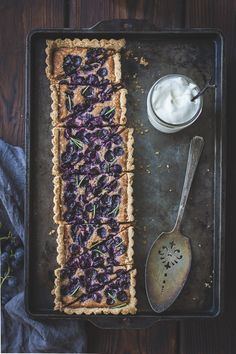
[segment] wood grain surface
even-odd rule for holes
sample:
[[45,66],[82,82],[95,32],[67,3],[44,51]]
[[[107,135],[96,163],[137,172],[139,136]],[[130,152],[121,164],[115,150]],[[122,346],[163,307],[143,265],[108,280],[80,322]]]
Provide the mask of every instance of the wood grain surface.
[[233,127],[236,115],[235,94],[234,83],[236,79],[236,0],[230,0],[133,0],[0,0],[0,41],[1,45],[0,68],[1,87],[0,92],[0,137],[13,144],[24,146],[24,80],[25,42],[27,33],[33,28],[60,27],[68,27],[75,28],[91,26],[100,20],[118,18],[129,18],[146,19],[160,28],[174,28],[215,27],[221,29],[224,33],[227,49],[227,131],[228,135],[227,152],[228,169],[227,174],[227,192],[226,215],[226,270],[225,293],[225,310],[222,316],[214,320],[205,320],[174,322],[159,322],[151,328],[143,330],[101,330],[88,323],[86,325],[88,333],[88,351],[92,353],[125,354],[144,354],[148,353],[167,354],[236,354],[236,289],[234,272],[236,243],[234,232],[236,228],[236,220],[234,213],[236,202],[236,174],[234,153],[236,146]]

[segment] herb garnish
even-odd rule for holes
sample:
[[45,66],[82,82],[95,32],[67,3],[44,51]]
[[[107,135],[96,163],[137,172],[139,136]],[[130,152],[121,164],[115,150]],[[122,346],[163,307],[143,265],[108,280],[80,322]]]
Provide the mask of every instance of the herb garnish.
[[[77,183],[77,187],[79,188],[81,184],[86,177],[86,176],[87,175],[83,176],[79,183]],[[77,176],[77,178],[78,178],[78,177]]]
[[93,251],[100,253],[102,255],[103,255],[105,254],[101,251],[97,249],[96,249]]
[[115,246],[115,248],[119,247],[124,241],[123,239],[122,241]]
[[68,295],[73,296],[76,292],[77,294],[78,289],[79,291],[80,285],[79,283],[78,286],[75,288],[73,292]]
[[121,308],[127,306],[127,303],[122,304],[113,306],[110,307],[112,308]]
[[116,301],[116,296],[115,298],[112,294],[111,296],[111,293],[107,292],[108,295],[115,301]]
[[118,213],[119,207],[119,203],[112,211],[107,214],[110,215],[114,213],[114,215],[115,217]]
[[5,276],[1,277],[0,286],[1,288],[6,279],[10,277],[9,275],[11,270],[10,266],[8,264],[8,267],[7,272],[3,275]]
[[96,214],[96,205],[94,203],[93,208],[93,216],[92,217],[94,218]]
[[83,96],[84,94],[87,90],[89,87],[88,85],[87,87],[85,87],[81,92]]
[[107,111],[104,115],[107,115],[111,113],[115,110],[115,107],[112,107],[111,109]]
[[71,136],[70,140],[80,149],[83,149],[83,144],[79,139],[73,138]]
[[67,95],[68,109],[70,112],[72,109],[72,101],[70,95]]

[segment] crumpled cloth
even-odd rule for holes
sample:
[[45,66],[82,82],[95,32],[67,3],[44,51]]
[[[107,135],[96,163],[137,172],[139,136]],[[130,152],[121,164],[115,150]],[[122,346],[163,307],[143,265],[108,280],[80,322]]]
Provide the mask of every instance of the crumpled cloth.
[[[20,271],[17,277],[21,285],[13,290],[4,285],[2,291],[2,295],[9,293],[12,297],[1,310],[2,341],[1,352],[24,353],[82,353],[86,352],[87,342],[83,321],[64,319],[66,320],[51,320],[37,321],[30,318],[25,311],[24,306],[23,279],[23,271]],[[18,235],[24,243],[23,205],[24,201],[25,171],[25,156],[23,150],[19,147],[11,146],[0,139],[0,221],[2,225],[1,230],[1,235],[5,232],[11,230],[14,235]]]

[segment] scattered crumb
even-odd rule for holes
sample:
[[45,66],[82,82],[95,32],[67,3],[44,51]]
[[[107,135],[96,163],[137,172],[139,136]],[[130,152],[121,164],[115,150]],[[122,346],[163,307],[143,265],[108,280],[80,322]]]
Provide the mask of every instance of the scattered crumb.
[[144,170],[149,174],[152,172],[148,169]]
[[138,61],[138,57],[134,57],[134,60],[137,61]]
[[211,284],[210,284],[206,282],[204,283],[206,284],[204,284],[206,288],[211,288]]
[[198,247],[200,247],[201,249],[202,246],[199,242]]
[[168,163],[166,166],[169,170],[170,167]]
[[147,228],[146,229],[146,225],[145,224],[143,228],[144,230],[145,232]]
[[51,230],[49,233],[49,235],[51,235],[55,233],[56,231],[55,230]]
[[172,189],[169,189],[169,192],[172,192]]
[[210,169],[207,169],[207,172],[210,172]]
[[141,57],[139,63],[141,65],[145,66],[145,68],[148,64],[149,66],[149,62],[143,57]]
[[155,154],[158,155],[161,153],[158,151],[156,151]]
[[137,76],[137,73],[136,72],[133,76],[134,80]]
[[144,131],[145,133],[149,132],[149,129],[145,129]]
[[149,164],[145,166],[147,167],[148,168],[152,165]]
[[194,297],[191,299],[194,301],[198,300]]

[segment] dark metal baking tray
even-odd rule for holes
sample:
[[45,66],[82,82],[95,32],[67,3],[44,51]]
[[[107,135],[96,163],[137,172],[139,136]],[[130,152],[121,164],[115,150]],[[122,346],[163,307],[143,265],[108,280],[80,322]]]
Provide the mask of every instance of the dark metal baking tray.
[[[27,164],[27,183],[25,203],[26,249],[25,276],[25,292],[26,308],[29,314],[36,318],[79,318],[88,319],[101,327],[144,327],[162,319],[175,319],[211,317],[217,316],[222,308],[223,252],[224,228],[224,186],[225,164],[224,153],[225,139],[224,92],[223,41],[222,36],[218,31],[205,29],[188,31],[178,30],[156,31],[145,22],[125,20],[98,24],[95,28],[79,30],[60,29],[56,30],[35,30],[27,38],[26,97],[26,142]],[[125,38],[128,46],[122,56],[122,68],[123,80],[128,90],[127,109],[128,125],[135,128],[135,163],[134,196],[136,225],[135,232],[135,262],[137,269],[137,287],[138,309],[136,316],[110,316],[106,315],[86,316],[70,316],[53,311],[53,300],[51,293],[54,278],[53,272],[56,267],[56,241],[55,234],[49,235],[50,231],[57,229],[53,223],[52,201],[53,197],[51,169],[51,124],[50,117],[51,103],[48,80],[45,75],[45,39],[66,38]],[[144,268],[147,252],[155,237],[163,230],[170,230],[175,220],[183,182],[190,139],[195,135],[202,135],[205,140],[205,147],[191,192],[183,222],[183,232],[191,237],[193,257],[192,267],[188,281],[177,301],[163,314],[157,314],[151,310],[146,297],[144,283]],[[154,129],[148,121],[146,111],[146,98],[149,88],[159,77],[172,73],[186,74],[202,87],[211,75],[215,76],[217,90],[208,90],[204,96],[204,105],[202,114],[194,125],[176,134],[163,134]],[[140,64],[141,56],[149,63],[146,67]]]

